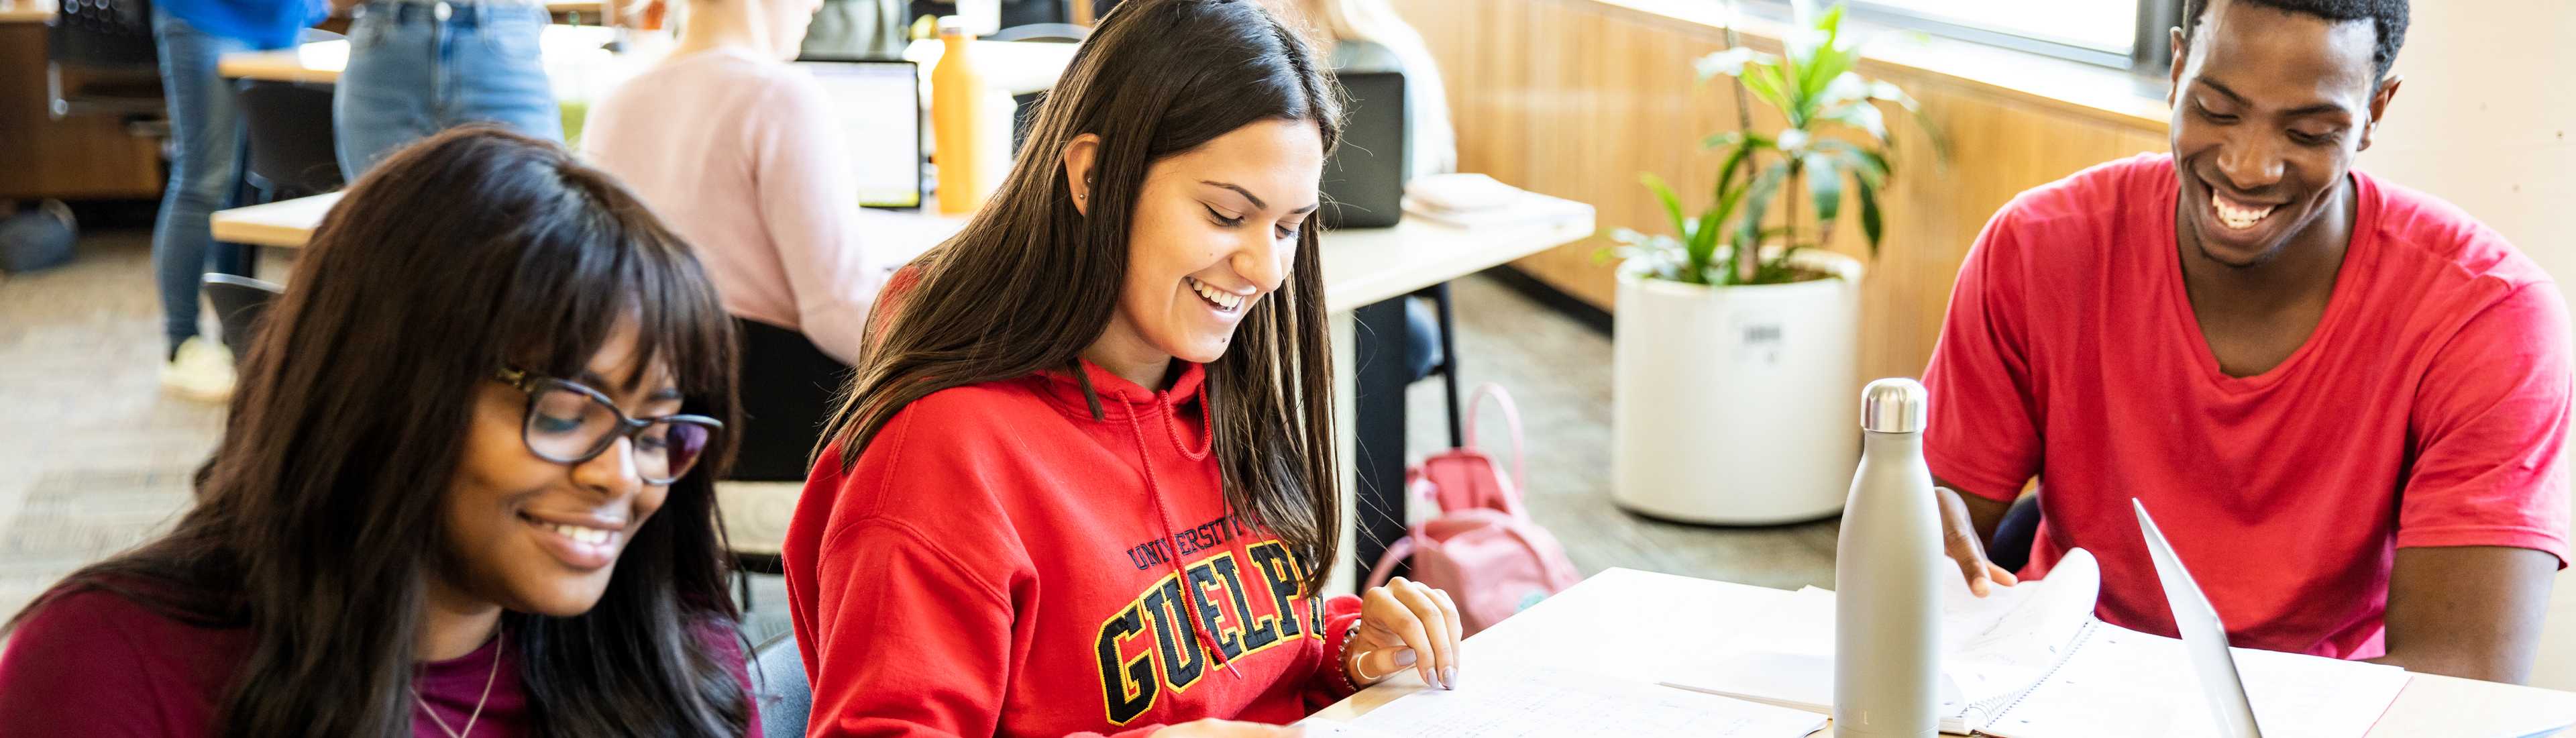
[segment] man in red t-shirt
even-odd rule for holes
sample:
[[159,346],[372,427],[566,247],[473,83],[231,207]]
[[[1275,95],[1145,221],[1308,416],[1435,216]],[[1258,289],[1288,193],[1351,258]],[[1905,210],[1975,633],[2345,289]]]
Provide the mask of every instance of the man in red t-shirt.
[[1926,382],[1933,395],[1925,455],[1939,481],[1952,556],[1977,592],[2015,581],[1978,548],[2035,475],[2042,521],[2023,576],[2041,576],[2073,547],[2094,552],[2105,574],[2098,615],[2122,627],[2173,635],[2172,621],[2128,500],[2145,501],[2241,646],[2395,663],[2419,671],[2519,682],[2528,675],[2553,574],[2569,558],[2567,476],[2560,452],[2568,433],[2571,377],[2568,312],[2550,277],[2496,234],[2446,202],[2349,170],[2400,84],[2386,74],[2406,25],[2406,0],[2190,0],[2186,28],[2174,30],[2172,152],[2104,164],[2019,196],[1991,220],[1962,268]]

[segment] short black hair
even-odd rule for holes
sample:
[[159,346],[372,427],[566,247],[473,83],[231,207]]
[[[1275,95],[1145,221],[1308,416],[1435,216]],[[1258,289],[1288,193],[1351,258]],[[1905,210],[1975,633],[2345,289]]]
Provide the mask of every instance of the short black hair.
[[[2376,41],[2372,57],[2375,81],[2384,78],[2402,45],[2409,18],[2409,0],[2236,0],[2237,2],[2319,17],[2334,21],[2371,20],[2375,25]],[[2211,0],[2186,0],[2183,35],[2186,46],[2190,43]]]

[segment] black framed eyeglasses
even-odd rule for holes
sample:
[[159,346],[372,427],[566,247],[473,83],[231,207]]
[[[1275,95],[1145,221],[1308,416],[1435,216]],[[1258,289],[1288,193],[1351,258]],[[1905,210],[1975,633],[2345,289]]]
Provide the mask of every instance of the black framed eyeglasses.
[[497,371],[496,378],[528,395],[522,437],[530,452],[549,461],[573,466],[593,460],[621,438],[633,438],[630,452],[638,474],[646,483],[664,485],[684,477],[698,462],[724,425],[716,419],[697,415],[675,415],[641,419],[629,417],[601,391],[573,382],[506,367]]

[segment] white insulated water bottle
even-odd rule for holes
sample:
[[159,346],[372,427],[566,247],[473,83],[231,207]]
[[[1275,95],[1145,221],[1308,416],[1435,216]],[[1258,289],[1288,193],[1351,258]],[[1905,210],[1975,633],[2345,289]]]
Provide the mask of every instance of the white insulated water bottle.
[[1942,559],[1941,530],[1931,478],[1922,453],[1922,433],[1927,421],[1928,392],[1920,383],[1896,377],[1872,382],[1864,391],[1861,423],[1865,442],[1841,524],[1837,550],[1834,733],[1841,738],[1930,738],[1937,735],[1940,607],[1938,564]]

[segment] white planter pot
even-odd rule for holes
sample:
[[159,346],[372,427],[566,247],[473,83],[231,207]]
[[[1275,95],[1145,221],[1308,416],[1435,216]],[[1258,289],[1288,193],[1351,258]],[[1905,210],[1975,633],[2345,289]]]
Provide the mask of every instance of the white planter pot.
[[1849,277],[1773,285],[1713,287],[1646,278],[1628,268],[1620,272],[1615,319],[1613,497],[1621,507],[1654,517],[1705,524],[1762,525],[1815,520],[1836,514],[1843,506],[1857,461],[1860,379],[1858,375],[1859,262],[1841,255],[1808,251],[1799,259]]

